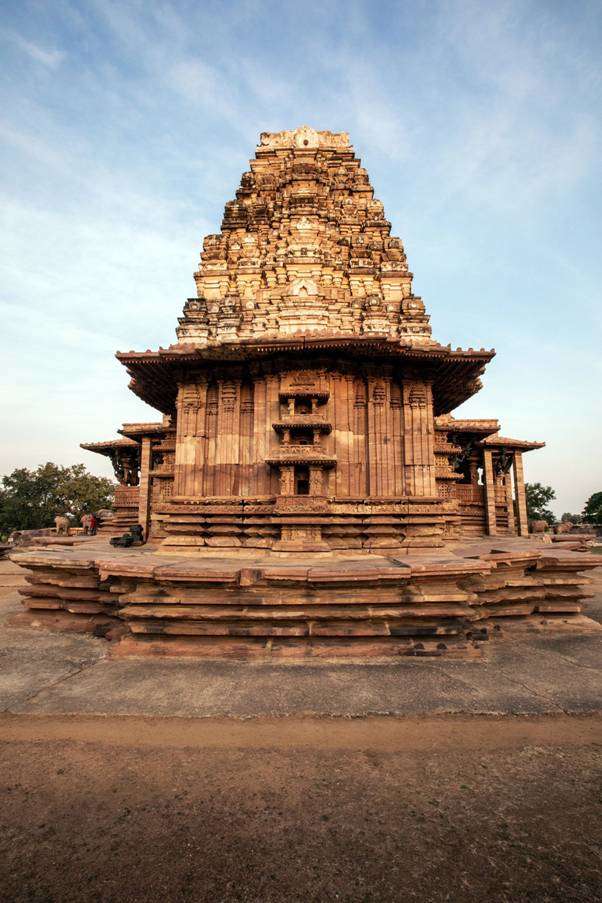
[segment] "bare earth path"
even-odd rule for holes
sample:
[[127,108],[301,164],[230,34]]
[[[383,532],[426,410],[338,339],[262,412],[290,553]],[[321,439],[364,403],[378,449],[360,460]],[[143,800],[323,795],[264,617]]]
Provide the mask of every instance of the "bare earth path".
[[[399,901],[593,901],[601,898],[602,724],[600,638],[523,639],[497,650],[486,663],[404,663],[392,668],[245,668],[184,662],[111,662],[100,640],[0,627],[0,897],[1,901],[109,901]],[[7,616],[19,604],[13,588],[6,586],[4,609]]]
[[602,885],[599,855],[602,722],[598,715],[533,718],[325,719],[232,721],[116,718],[101,719],[7,716],[1,722],[0,771],[3,785],[0,836],[2,899],[9,901],[180,901],[389,900],[594,901]]

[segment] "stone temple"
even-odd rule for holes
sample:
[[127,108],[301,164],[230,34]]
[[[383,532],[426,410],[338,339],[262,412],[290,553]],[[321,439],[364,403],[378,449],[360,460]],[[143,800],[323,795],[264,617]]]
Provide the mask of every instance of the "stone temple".
[[123,439],[82,446],[112,457],[123,490],[117,498],[117,519],[139,521],[164,550],[203,553],[235,549],[307,552],[388,549],[398,552],[437,547],[457,535],[527,534],[522,453],[541,444],[501,438],[497,420],[455,420],[450,412],[480,389],[480,376],[495,351],[453,349],[435,342],[422,299],[412,293],[412,277],[400,239],[391,236],[391,226],[346,135],[303,129],[265,135],[233,201],[227,203],[221,233],[206,237],[196,280],[197,296],[187,301],[177,331],[178,344],[156,351],[117,353],[132,378],[130,389],[164,416],[160,423],[123,425]]
[[[111,458],[119,482],[113,515],[103,527],[111,533],[140,522],[148,541],[143,551],[85,554],[81,551],[38,553],[28,606],[43,610],[41,599],[56,599],[55,613],[119,624],[123,648],[247,656],[251,653],[297,655],[423,653],[475,648],[500,618],[576,617],[582,597],[584,557],[542,550],[528,535],[522,455],[544,444],[502,437],[497,419],[455,419],[453,410],[478,391],[493,349],[453,349],[434,340],[423,300],[415,295],[402,241],[395,237],[347,134],[303,128],[264,135],[233,199],[226,204],[221,233],[205,237],[194,297],[185,303],[175,344],[155,350],[116,353],[130,375],[130,390],[160,413],[155,422],[124,424],[117,439],[81,446]],[[42,595],[60,572],[63,591]]]

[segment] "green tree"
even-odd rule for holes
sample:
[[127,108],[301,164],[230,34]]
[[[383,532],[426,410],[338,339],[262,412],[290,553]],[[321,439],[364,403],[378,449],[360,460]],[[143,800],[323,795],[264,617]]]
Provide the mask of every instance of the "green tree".
[[83,512],[111,507],[115,485],[111,480],[90,474],[82,463],[66,467],[49,462],[33,470],[18,468],[2,479],[0,489],[0,534],[6,535],[14,530],[35,529],[54,526],[54,519],[57,514],[71,515],[78,524]]
[[561,523],[565,523],[567,522],[575,524],[581,524],[583,518],[581,514],[572,514],[568,512],[567,513],[563,513],[560,519]]
[[556,498],[555,490],[549,486],[545,486],[539,483],[526,483],[525,486],[527,510],[528,516],[530,520],[544,520],[549,524],[554,524],[556,519],[553,513],[547,506],[549,502]]
[[583,512],[583,520],[588,523],[602,526],[602,490],[591,495],[585,505]]

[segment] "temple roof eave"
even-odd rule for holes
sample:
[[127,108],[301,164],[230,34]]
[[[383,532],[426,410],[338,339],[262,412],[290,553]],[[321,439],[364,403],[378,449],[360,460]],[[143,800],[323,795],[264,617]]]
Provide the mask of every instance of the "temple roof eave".
[[204,346],[189,344],[174,344],[166,348],[161,347],[156,350],[116,352],[115,356],[122,364],[146,362],[150,364],[161,362],[191,362],[245,360],[280,352],[297,353],[301,351],[338,350],[347,348],[361,349],[367,354],[386,355],[418,359],[429,359],[480,360],[487,364],[495,355],[495,349],[455,348],[435,342],[405,344],[384,334],[364,336],[342,334],[338,335],[307,335],[275,338],[239,340]]
[[456,418],[449,415],[436,418],[435,430],[451,434],[456,433],[463,433],[478,436],[485,437],[499,432],[500,427],[499,420],[492,418]]
[[109,456],[115,451],[121,449],[138,449],[140,444],[128,438],[122,438],[89,443],[80,443],[80,448],[107,456]]
[[153,436],[166,434],[166,426],[161,422],[146,422],[144,423],[123,423],[121,428],[117,432],[123,436],[134,439],[139,439],[145,436]]
[[175,372],[183,367],[187,369],[196,365],[237,363],[265,359],[278,354],[307,354],[323,352],[351,353],[356,361],[359,356],[374,360],[388,359],[392,363],[405,361],[409,365],[427,368],[433,383],[436,414],[445,414],[469,398],[482,387],[479,378],[487,364],[495,355],[495,350],[455,349],[435,343],[420,345],[405,345],[385,337],[331,336],[224,343],[218,346],[204,347],[180,344],[156,350],[117,352],[116,357],[127,369],[131,377],[130,389],[145,402],[165,414],[171,413],[175,406],[177,389]]
[[496,434],[483,439],[478,443],[481,447],[494,449],[499,448],[520,451],[526,451],[538,449],[545,447],[546,442],[539,442],[517,439],[501,436]]

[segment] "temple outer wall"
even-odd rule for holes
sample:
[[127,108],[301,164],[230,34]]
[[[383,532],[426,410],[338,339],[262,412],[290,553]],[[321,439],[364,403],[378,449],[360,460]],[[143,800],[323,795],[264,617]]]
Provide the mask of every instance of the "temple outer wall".
[[[371,372],[362,377],[336,373],[329,378],[330,398],[318,407],[318,418],[330,424],[329,433],[318,442],[324,452],[336,458],[336,464],[327,480],[326,495],[338,499],[426,497],[436,499],[432,389],[428,382],[415,379],[396,381],[390,376],[378,377]],[[252,382],[234,378],[208,383],[202,380],[181,384],[178,390],[174,490],[174,501],[180,498],[253,498],[279,495],[279,481],[265,461],[280,450],[280,441],[273,424],[287,417],[286,407],[279,399],[279,378],[273,375],[256,377]]]
[[[180,549],[190,546],[282,548],[280,537],[306,536],[306,550],[394,548],[404,547],[425,548],[441,546],[444,527],[444,508],[437,494],[434,448],[433,394],[430,382],[415,375],[405,378],[390,367],[360,364],[339,369],[334,365],[313,371],[285,369],[278,373],[236,368],[192,378],[178,386],[173,494],[166,504],[155,506],[154,517],[168,536],[166,545]],[[309,488],[307,498],[295,494],[295,471],[306,462]],[[281,457],[294,452],[291,465]]]
[[[321,420],[331,423],[332,429],[322,444],[336,460],[336,467],[323,471],[314,465],[310,466],[311,495],[323,496],[327,508],[314,512],[318,526],[331,548],[366,548],[377,540],[351,528],[352,521],[375,519],[397,521],[388,533],[403,544],[409,520],[413,542],[437,546],[442,534],[448,539],[484,535],[527,535],[528,526],[521,450],[513,449],[504,468],[500,469],[500,448],[479,448],[480,440],[470,439],[469,483],[453,467],[458,439],[434,427],[432,390],[428,381],[412,378],[398,379],[391,369],[364,367],[362,374],[335,371],[328,374],[328,399],[316,406]],[[174,531],[200,533],[196,521],[219,520],[228,515],[246,517],[253,503],[256,523],[265,518],[265,525],[256,526],[254,539],[242,537],[240,544],[256,542],[267,548],[277,541],[280,527],[273,511],[277,502],[282,513],[283,491],[295,507],[292,467],[286,490],[275,468],[266,465],[266,459],[278,453],[280,439],[272,425],[286,416],[289,404],[281,393],[291,374],[257,373],[251,378],[241,370],[236,378],[229,377],[223,384],[198,377],[181,385],[171,443],[177,466],[167,465],[159,481],[151,463],[156,440],[145,443],[151,454],[142,456],[139,520],[153,539],[162,538]],[[220,544],[226,546],[236,531],[222,523]],[[239,459],[238,464],[228,452],[228,436]],[[383,544],[387,542],[385,524],[379,523]]]

